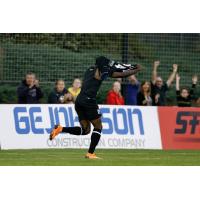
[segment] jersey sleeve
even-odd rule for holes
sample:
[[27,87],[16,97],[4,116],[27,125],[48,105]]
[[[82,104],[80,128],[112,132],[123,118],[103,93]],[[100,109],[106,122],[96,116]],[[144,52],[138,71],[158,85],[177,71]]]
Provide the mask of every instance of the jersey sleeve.
[[109,65],[109,77],[112,77],[113,73],[116,72],[124,72],[124,71],[137,69],[137,64],[123,64],[118,62],[112,61],[111,61]]
[[115,72],[114,68],[110,68],[108,72],[108,76],[111,77],[112,77],[113,73]]

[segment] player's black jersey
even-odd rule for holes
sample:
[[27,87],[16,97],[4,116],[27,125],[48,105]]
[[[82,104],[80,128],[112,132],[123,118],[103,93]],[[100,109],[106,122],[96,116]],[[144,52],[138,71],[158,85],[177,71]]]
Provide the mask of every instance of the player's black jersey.
[[102,80],[97,80],[95,77],[96,68],[95,66],[91,66],[93,67],[88,68],[85,73],[83,81],[83,83],[80,94],[79,95],[79,96],[83,96],[95,99],[97,95],[97,93],[102,83]]
[[88,97],[92,99],[95,99],[97,95],[97,93],[101,85],[103,80],[104,80],[108,77],[111,77],[114,72],[123,72],[127,70],[137,69],[137,65],[123,64],[118,63],[113,61],[111,61],[108,66],[104,66],[99,69],[100,71],[100,80],[96,79],[95,76],[96,71],[97,67],[95,66],[93,66],[86,70],[84,77],[83,84],[81,90],[81,94],[80,92],[79,97]]

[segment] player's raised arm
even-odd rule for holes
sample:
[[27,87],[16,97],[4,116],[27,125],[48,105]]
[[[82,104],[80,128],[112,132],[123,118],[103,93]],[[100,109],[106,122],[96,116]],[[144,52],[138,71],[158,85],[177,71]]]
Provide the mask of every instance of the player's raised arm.
[[132,65],[119,64],[117,64],[122,66],[123,67],[114,69],[114,72],[113,72],[111,77],[114,78],[121,78],[130,76],[137,73],[137,72],[141,71],[141,65],[137,64],[132,66]]

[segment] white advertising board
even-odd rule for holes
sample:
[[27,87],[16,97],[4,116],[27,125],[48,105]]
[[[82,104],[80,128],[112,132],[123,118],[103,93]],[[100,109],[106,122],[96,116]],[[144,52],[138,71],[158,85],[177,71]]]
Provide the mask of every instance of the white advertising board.
[[[28,105],[24,105],[14,104],[10,105],[0,104],[0,143],[2,149],[23,149],[46,148],[88,148],[91,134],[84,136],[76,136],[65,133],[60,134],[52,141],[48,140],[50,131],[55,124],[60,124],[63,126],[75,126],[79,125],[78,119],[73,105],[52,105],[48,104]],[[136,149],[162,149],[160,132],[158,116],[156,107],[121,106],[100,105],[100,110],[103,115],[102,117],[103,127],[102,136],[98,148],[107,148]]]

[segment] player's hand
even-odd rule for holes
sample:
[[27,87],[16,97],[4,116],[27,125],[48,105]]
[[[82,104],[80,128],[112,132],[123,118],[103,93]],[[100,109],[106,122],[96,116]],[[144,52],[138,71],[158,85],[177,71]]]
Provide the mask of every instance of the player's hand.
[[179,74],[176,74],[176,80],[179,81],[180,81],[180,77]]
[[198,80],[198,76],[196,75],[195,74],[192,78],[192,82],[193,84],[197,84]]
[[160,61],[154,61],[153,66],[155,67],[153,68],[157,68],[160,64]]
[[173,64],[173,72],[177,72],[178,68],[178,65],[177,64]]

